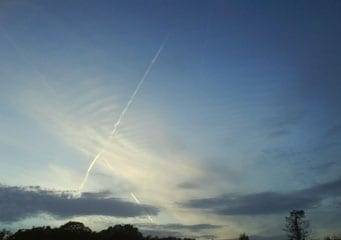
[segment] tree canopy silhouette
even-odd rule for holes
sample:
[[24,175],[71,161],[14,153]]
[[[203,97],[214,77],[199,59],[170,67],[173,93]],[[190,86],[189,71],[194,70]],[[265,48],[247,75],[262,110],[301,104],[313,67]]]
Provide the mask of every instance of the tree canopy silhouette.
[[238,239],[239,240],[249,240],[249,236],[244,233],[240,234],[240,235]]
[[117,225],[108,228],[99,232],[95,232],[90,229],[80,222],[75,222],[71,221],[63,225],[58,228],[51,228],[50,226],[38,227],[34,227],[30,229],[21,229],[14,233],[15,234],[10,235],[5,231],[0,232],[0,240],[6,239],[7,240],[72,240],[152,240],[183,240],[180,238],[170,237],[166,238],[150,237],[144,237],[138,229],[132,225]]
[[305,219],[305,212],[302,210],[291,210],[290,215],[286,217],[286,223],[284,231],[286,232],[289,240],[306,240],[309,234],[309,223],[310,222]]

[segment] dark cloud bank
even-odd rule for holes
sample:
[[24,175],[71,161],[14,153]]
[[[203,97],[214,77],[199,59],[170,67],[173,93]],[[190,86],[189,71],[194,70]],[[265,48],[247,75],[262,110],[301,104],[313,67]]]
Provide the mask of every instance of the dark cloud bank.
[[323,200],[330,198],[341,196],[341,177],[336,180],[328,182],[323,184],[319,184],[305,189],[286,193],[272,192],[265,192],[246,194],[227,194],[212,198],[194,199],[182,204],[186,207],[207,210],[216,214],[223,215],[260,215],[281,213],[286,212],[292,209],[309,209],[320,206]]
[[0,222],[13,222],[42,213],[46,213],[56,217],[65,218],[77,216],[102,215],[104,216],[129,217],[141,216],[147,214],[156,215],[159,210],[155,207],[147,205],[138,205],[134,203],[110,197],[111,192],[84,193],[79,197],[75,197],[69,192],[60,192],[44,190],[38,187],[31,187],[27,188],[19,187],[13,187],[2,185],[0,185]]

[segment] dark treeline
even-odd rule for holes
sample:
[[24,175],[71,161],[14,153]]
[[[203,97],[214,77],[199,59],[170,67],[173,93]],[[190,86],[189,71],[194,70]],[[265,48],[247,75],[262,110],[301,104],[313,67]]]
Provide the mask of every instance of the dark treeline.
[[162,238],[148,236],[144,237],[140,231],[135,227],[131,225],[117,225],[108,228],[99,232],[93,231],[82,223],[78,222],[69,222],[57,228],[52,228],[48,226],[40,227],[34,227],[30,229],[21,229],[13,234],[9,232],[4,230],[0,232],[0,240],[191,240],[193,239],[183,238],[184,239],[172,237]]
[[[145,237],[137,228],[132,225],[117,225],[98,232],[93,231],[82,223],[71,221],[57,228],[52,228],[48,226],[42,227],[34,227],[30,229],[21,229],[12,234],[7,230],[0,231],[0,240],[195,240],[188,238],[181,238],[171,237],[163,238],[148,236]],[[285,226],[283,230],[285,231],[288,240],[309,240],[310,231],[309,226],[309,222],[306,218],[304,210],[292,210],[289,215],[285,219]],[[244,233],[240,235],[238,240],[249,240],[249,236]],[[329,236],[323,240],[341,240],[341,237]]]

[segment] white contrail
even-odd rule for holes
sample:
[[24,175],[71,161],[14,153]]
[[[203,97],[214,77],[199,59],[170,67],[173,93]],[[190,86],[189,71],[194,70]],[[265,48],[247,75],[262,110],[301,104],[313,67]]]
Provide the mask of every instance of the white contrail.
[[[156,53],[151,61],[148,66],[142,77],[138,83],[133,93],[122,111],[119,116],[112,130],[110,135],[109,140],[113,137],[114,137],[117,132],[118,128],[120,125],[122,120],[130,106],[133,102],[135,97],[139,91],[146,78],[151,70],[153,66],[159,57],[165,45],[168,38],[168,36],[163,42]],[[85,175],[83,180],[80,185],[78,189],[78,193],[81,193],[82,190],[87,181],[87,180],[92,169],[98,160],[104,152],[104,147],[94,158],[90,164]]]
[[130,194],[137,204],[141,204],[141,203],[138,198],[137,198],[133,192],[130,192]]
[[[141,202],[136,195],[132,192],[130,192],[130,195],[135,202],[139,205],[143,204]],[[150,215],[146,208],[143,207],[146,213],[148,220],[152,223],[153,223],[153,219]],[[105,160],[104,158],[104,161],[107,167],[112,171],[114,171],[114,169],[109,163],[106,158]]]
[[[141,202],[140,201],[133,192],[130,192],[131,197],[133,198],[138,205],[141,205]],[[152,218],[149,214],[147,210],[147,209],[144,208],[145,212],[146,210],[147,216],[147,217],[151,223],[153,223],[153,219]]]

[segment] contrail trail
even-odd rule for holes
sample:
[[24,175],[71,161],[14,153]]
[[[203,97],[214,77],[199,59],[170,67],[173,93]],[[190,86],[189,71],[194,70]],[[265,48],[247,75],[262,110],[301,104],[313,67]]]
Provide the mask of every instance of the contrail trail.
[[[130,192],[131,197],[133,198],[138,205],[141,205],[141,202],[140,201],[133,192]],[[149,214],[147,210],[147,209],[144,208],[145,212],[146,210],[147,216],[147,217],[151,223],[153,223],[153,219],[152,218]]]
[[141,203],[138,198],[137,198],[133,192],[130,192],[130,194],[137,204],[141,204]]
[[[140,200],[138,198],[134,193],[135,192],[130,192],[130,195],[137,204],[140,205],[142,204]],[[151,216],[148,211],[144,206],[143,208],[146,213],[148,220],[152,223],[154,222],[153,218]],[[107,160],[108,159],[104,159],[104,161],[106,165],[111,171],[115,171],[113,167],[111,166]]]
[[[123,118],[131,105],[144,82],[152,68],[155,63],[159,57],[167,41],[168,37],[168,35],[164,41],[163,41],[158,50],[152,59],[142,77],[138,83],[133,93],[122,111],[119,116],[112,130],[110,135],[109,140],[113,137],[115,136]],[[78,193],[82,193],[81,192],[88,179],[90,173],[96,163],[101,156],[104,152],[104,148],[100,151],[99,151],[90,164],[85,175],[83,180],[80,185],[78,189]]]

